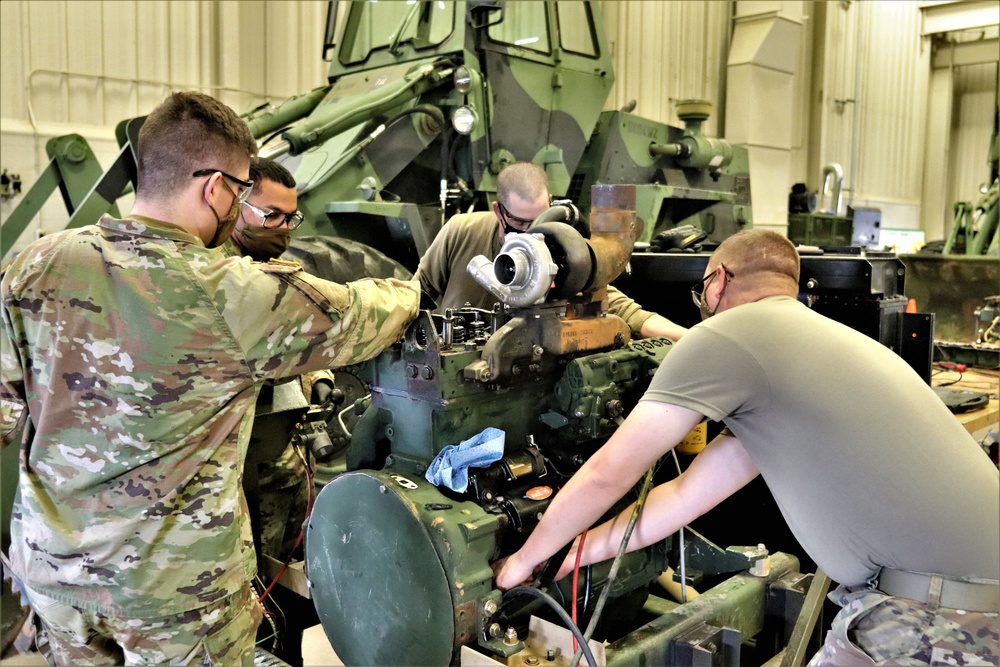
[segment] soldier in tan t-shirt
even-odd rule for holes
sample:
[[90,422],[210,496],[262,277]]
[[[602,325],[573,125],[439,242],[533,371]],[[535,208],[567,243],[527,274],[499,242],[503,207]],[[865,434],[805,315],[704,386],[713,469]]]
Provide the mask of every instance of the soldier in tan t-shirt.
[[[507,233],[523,233],[536,217],[549,208],[550,200],[547,175],[534,163],[515,163],[502,170],[498,178],[497,197],[490,211],[455,215],[447,222],[421,259],[414,279],[420,281],[422,291],[436,301],[440,310],[469,306],[490,310],[498,300],[488,290],[476,282],[466,271],[469,261],[480,254],[492,259],[499,253]],[[608,286],[608,311],[624,320],[635,337],[663,336],[677,341],[687,329],[658,314],[643,310],[641,306],[613,286]]]

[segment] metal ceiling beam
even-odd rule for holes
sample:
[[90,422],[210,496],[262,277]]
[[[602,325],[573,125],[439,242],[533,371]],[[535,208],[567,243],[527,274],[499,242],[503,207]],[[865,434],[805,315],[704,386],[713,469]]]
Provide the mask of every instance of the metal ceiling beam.
[[926,35],[980,28],[1000,24],[996,0],[975,0],[960,2],[923,2],[920,7],[923,15],[922,35]]
[[1000,40],[993,38],[971,42],[944,44],[937,47],[933,56],[933,68],[937,69],[950,67],[991,63],[996,63],[1000,52]]

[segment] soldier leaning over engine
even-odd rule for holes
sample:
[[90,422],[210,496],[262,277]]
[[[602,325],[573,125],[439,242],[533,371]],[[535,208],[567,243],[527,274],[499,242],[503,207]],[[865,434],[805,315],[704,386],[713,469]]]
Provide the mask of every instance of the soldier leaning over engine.
[[[730,236],[716,249],[692,294],[706,320],[692,328],[659,367],[643,398],[607,443],[563,487],[522,549],[507,559],[496,580],[503,590],[527,580],[536,566],[592,524],[654,464],[704,418],[724,422],[729,429],[710,443],[680,476],[651,490],[627,547],[633,550],[666,538],[761,474],[803,550],[840,586],[829,597],[841,607],[810,666],[997,664],[1000,633],[1000,475],[988,456],[922,379],[894,352],[874,339],[816,313],[797,300],[801,264],[795,246],[774,231],[753,229]],[[565,557],[557,577],[580,565],[614,557],[632,509],[589,531],[578,559],[575,548]]]
[[254,636],[261,614],[249,584],[257,568],[240,478],[261,382],[365,360],[394,342],[418,310],[417,284],[390,280],[365,280],[342,285],[307,276],[297,265],[228,258],[214,250],[230,236],[252,184],[246,180],[256,145],[246,125],[230,108],[199,92],[175,93],[149,115],[139,136],[137,197],[131,216],[121,220],[105,216],[98,224],[51,234],[32,244],[15,259],[2,277],[0,423],[6,445],[23,425],[19,490],[12,517],[12,566],[41,622],[55,664],[154,664],[200,662],[252,665]]
[[[503,169],[498,176],[497,197],[490,211],[455,215],[447,222],[422,258],[414,278],[419,280],[423,291],[437,301],[440,309],[461,308],[467,303],[476,308],[491,309],[498,300],[465,271],[469,261],[478,255],[494,258],[500,251],[507,234],[525,232],[534,219],[548,208],[551,199],[547,175],[540,167],[532,163],[515,163]],[[609,312],[622,318],[629,326],[634,337],[664,336],[677,341],[687,329],[659,315],[642,309],[640,305],[610,285],[608,289]]]

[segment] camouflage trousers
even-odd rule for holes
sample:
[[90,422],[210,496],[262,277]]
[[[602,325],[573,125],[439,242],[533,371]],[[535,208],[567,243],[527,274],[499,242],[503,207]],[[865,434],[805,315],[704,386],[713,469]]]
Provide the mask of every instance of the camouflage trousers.
[[97,612],[82,610],[29,589],[25,590],[30,604],[42,625],[37,642],[50,665],[61,667],[81,667],[101,665],[131,665],[142,666],[163,665],[249,667],[253,666],[256,629],[262,618],[262,611],[250,584],[246,584],[241,591],[210,605],[175,615],[152,618],[133,618],[110,616]]
[[830,599],[843,607],[834,619],[821,649],[809,662],[810,667],[833,665],[845,667],[880,665],[964,665],[973,666],[1000,665],[1000,614],[976,612],[942,608],[932,609],[926,604],[904,598],[891,597],[878,590],[840,586],[829,595]]
[[276,460],[259,463],[259,506],[261,521],[261,549],[263,553],[283,561],[291,554],[300,533],[308,509],[309,491],[305,463],[290,443]]

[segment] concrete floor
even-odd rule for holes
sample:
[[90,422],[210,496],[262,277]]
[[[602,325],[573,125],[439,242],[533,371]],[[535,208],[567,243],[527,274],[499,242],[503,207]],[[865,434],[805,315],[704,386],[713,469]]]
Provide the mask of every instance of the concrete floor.
[[338,667],[344,664],[336,655],[327,638],[321,625],[316,625],[305,630],[303,634],[302,650],[304,667]]

